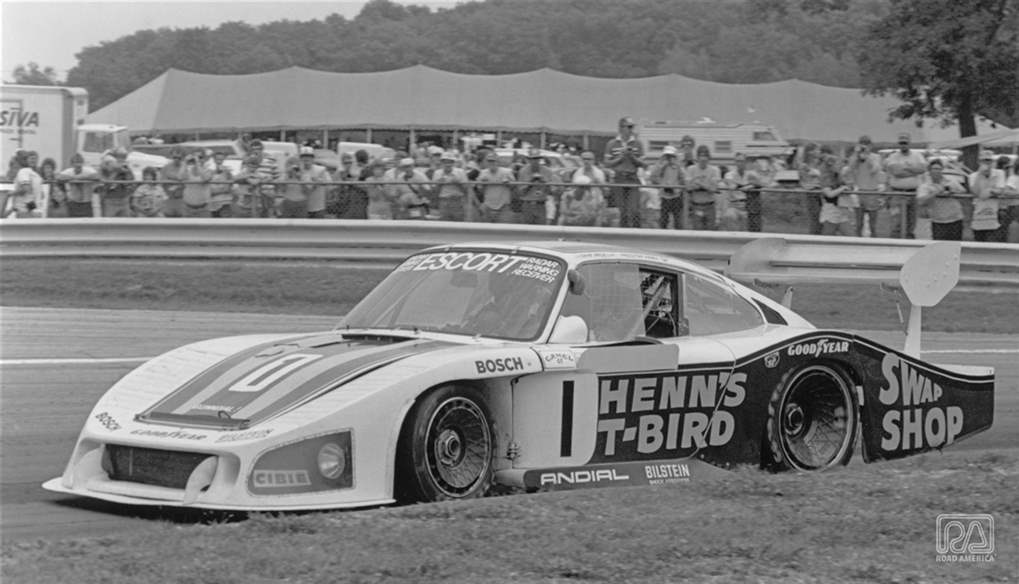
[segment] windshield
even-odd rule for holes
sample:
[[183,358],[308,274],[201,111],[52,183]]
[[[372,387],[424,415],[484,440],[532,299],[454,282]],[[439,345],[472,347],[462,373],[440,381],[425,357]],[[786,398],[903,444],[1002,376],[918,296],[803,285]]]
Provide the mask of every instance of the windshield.
[[341,325],[356,328],[413,329],[446,333],[475,335],[521,341],[535,340],[542,331],[561,285],[565,268],[562,262],[556,259],[528,254],[481,251],[456,251],[421,254],[408,258],[349,313]]

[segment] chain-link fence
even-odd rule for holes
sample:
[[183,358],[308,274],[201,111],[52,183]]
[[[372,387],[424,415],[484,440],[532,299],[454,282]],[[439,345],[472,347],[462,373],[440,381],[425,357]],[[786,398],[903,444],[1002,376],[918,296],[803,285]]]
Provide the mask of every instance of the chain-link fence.
[[[365,181],[335,181],[263,180],[245,177],[227,181],[184,182],[160,180],[138,181],[105,180],[45,182],[42,195],[14,194],[12,183],[0,183],[0,206],[4,217],[172,217],[191,218],[214,217],[383,219],[464,221],[614,227],[623,225],[654,229],[712,230],[905,238],[931,238],[937,228],[927,216],[930,206],[918,205],[914,191],[846,191],[829,202],[820,191],[781,187],[695,192],[681,185],[658,185],[530,181],[413,180],[369,179]],[[968,194],[951,194],[961,205],[964,238],[1003,242],[1019,240],[1019,196],[1006,193],[996,199],[998,227],[983,234],[972,231],[973,197]]]

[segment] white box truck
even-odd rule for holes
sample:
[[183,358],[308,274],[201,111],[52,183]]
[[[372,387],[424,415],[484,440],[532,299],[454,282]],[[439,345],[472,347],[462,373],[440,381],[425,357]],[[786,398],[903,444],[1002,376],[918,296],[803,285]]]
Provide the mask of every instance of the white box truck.
[[774,127],[758,123],[746,123],[724,124],[711,121],[692,122],[674,121],[642,121],[637,127],[637,136],[644,147],[646,156],[657,159],[666,145],[672,145],[678,148],[683,137],[688,136],[692,137],[698,146],[705,145],[709,147],[714,162],[721,163],[731,163],[736,153],[741,152],[750,157],[768,155],[780,160],[792,154],[793,148]]
[[88,111],[88,92],[80,87],[9,85],[0,85],[0,161],[6,164],[17,149],[36,151],[40,160],[53,157],[59,170],[68,167],[72,153],[80,152],[88,165],[98,167],[105,152],[121,147],[128,151],[128,165],[139,179],[143,167],[150,166],[160,168],[168,162],[165,157],[132,151],[128,128],[110,124],[85,124]]

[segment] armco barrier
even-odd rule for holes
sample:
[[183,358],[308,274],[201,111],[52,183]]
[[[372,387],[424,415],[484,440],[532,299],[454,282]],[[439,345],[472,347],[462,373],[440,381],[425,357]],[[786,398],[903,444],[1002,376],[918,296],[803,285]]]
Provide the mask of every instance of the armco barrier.
[[[696,261],[719,271],[726,269],[730,257],[747,243],[761,238],[763,234],[751,233],[569,227],[504,224],[392,221],[201,219],[26,219],[0,221],[0,258],[80,257],[106,258],[290,260],[327,260],[355,267],[391,268],[412,251],[433,245],[479,241],[511,243],[561,239],[603,243],[643,249]],[[851,273],[898,270],[910,250],[923,248],[927,241],[832,237],[805,235],[785,235],[783,252],[773,260],[777,269],[822,271],[836,267],[843,279],[852,279]],[[965,243],[962,248],[960,284],[1019,287],[1019,244]]]

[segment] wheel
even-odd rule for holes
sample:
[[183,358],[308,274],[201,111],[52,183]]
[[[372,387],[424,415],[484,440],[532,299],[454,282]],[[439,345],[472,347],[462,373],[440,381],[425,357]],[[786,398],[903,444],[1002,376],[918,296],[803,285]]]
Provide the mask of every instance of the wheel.
[[859,414],[852,385],[840,371],[828,365],[813,365],[787,373],[770,398],[768,409],[767,434],[769,448],[774,464],[770,465],[780,470],[817,471],[847,464],[852,457],[857,431]]
[[450,500],[476,498],[484,495],[492,483],[495,434],[490,413],[481,392],[475,388],[462,386],[443,386],[425,395],[410,411],[402,429],[397,458],[396,489],[397,497],[401,502]]

